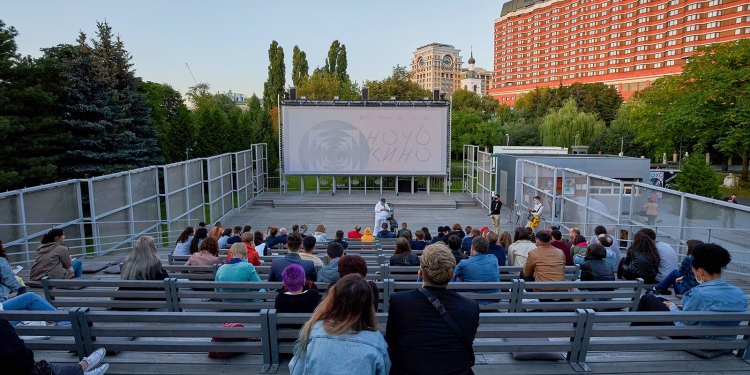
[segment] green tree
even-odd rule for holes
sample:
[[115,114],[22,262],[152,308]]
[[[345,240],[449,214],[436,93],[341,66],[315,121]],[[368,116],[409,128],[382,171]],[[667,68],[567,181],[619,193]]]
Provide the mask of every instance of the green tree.
[[[508,135],[509,138],[506,138],[506,143],[509,139],[509,146],[537,146],[541,145],[539,130],[539,120],[521,121],[520,120],[507,123],[502,127],[501,132]],[[501,144],[504,144],[501,136]]]
[[293,50],[292,77],[292,81],[295,87],[299,87],[304,80],[306,80],[309,75],[308,72],[309,68],[308,63],[305,52],[299,49],[299,47],[295,45]]
[[144,94],[140,93],[140,79],[135,76],[130,57],[119,37],[113,39],[111,27],[106,22],[97,24],[97,39],[93,40],[93,48],[88,45],[86,35],[81,33],[72,56],[64,61],[63,74],[66,84],[67,99],[63,104],[64,111],[63,124],[73,137],[73,144],[63,157],[62,164],[64,174],[69,177],[93,176],[156,164],[163,163],[157,141],[157,134],[150,120],[150,110]]
[[704,158],[699,154],[694,154],[681,162],[680,172],[675,178],[677,189],[683,192],[694,194],[710,198],[719,199],[721,196],[719,189],[719,183],[712,167],[706,163]]
[[145,94],[151,110],[151,122],[156,128],[159,135],[158,143],[166,162],[171,163],[184,160],[186,148],[192,148],[195,144],[195,130],[192,115],[188,110],[180,93],[168,84],[161,84],[153,82],[146,82],[140,87]]
[[8,27],[0,20],[0,190],[14,189],[52,182],[58,179],[57,163],[69,142],[69,137],[60,125],[61,112],[55,102],[64,94],[60,79],[59,64],[57,60],[46,56],[38,59],[18,57],[15,39],[17,32],[13,27]]
[[268,77],[267,81],[264,83],[263,100],[263,105],[267,110],[278,105],[278,97],[283,94],[285,86],[285,69],[283,48],[274,40],[270,45],[268,53],[269,58]]
[[651,155],[647,148],[636,141],[636,134],[628,128],[620,127],[610,126],[589,143],[589,153],[599,153],[613,155],[619,154],[622,146],[623,156],[637,157]]
[[430,93],[411,80],[413,72],[407,70],[407,68],[396,64],[393,68],[392,75],[382,80],[365,81],[364,86],[369,87],[369,95],[371,100],[387,100],[393,96],[400,100],[420,100],[426,97],[430,97]]
[[206,83],[199,83],[195,85],[190,87],[189,86],[186,96],[191,106],[195,110],[200,110],[208,107],[213,100],[213,96],[210,92],[210,85]]
[[311,76],[298,87],[298,96],[305,96],[310,100],[331,100],[338,95],[340,100],[354,100],[360,97],[358,85],[348,80],[342,81],[336,76],[319,69],[316,69]]
[[337,78],[341,82],[345,82],[349,80],[347,69],[348,66],[346,54],[346,47],[337,40],[334,40],[331,45],[328,52],[323,71],[332,75]]
[[567,99],[560,110],[552,110],[543,118],[539,128],[539,132],[542,146],[556,146],[569,148],[574,145],[576,136],[578,134],[577,145],[586,145],[604,131],[605,125],[603,121],[599,119],[597,115],[579,111],[577,107],[574,99]]

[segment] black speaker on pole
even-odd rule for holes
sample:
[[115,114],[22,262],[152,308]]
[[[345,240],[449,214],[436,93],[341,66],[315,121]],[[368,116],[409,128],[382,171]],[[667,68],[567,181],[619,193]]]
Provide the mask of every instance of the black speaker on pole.
[[439,101],[440,99],[440,90],[438,89],[434,89],[433,92],[433,101]]
[[296,100],[297,98],[297,91],[296,87],[291,87],[289,90],[289,94],[290,100]]
[[362,100],[364,101],[368,101],[369,99],[369,89],[367,86],[363,86],[362,91]]

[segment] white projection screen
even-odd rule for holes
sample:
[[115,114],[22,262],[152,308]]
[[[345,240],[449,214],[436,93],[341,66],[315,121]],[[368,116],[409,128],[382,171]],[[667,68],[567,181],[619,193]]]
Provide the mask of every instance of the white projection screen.
[[283,106],[283,158],[284,174],[292,175],[445,175],[447,164],[448,124],[448,107],[342,107],[320,106]]

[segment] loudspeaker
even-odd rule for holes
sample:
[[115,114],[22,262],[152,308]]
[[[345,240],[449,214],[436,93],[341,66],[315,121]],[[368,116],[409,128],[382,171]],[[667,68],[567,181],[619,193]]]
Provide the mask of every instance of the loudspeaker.
[[438,89],[434,89],[433,92],[433,101],[439,101],[440,99],[440,90]]
[[296,100],[297,98],[297,92],[296,87],[291,87],[289,90],[289,94],[290,100]]
[[362,100],[364,101],[368,101],[369,99],[369,89],[367,86],[363,86],[362,91]]

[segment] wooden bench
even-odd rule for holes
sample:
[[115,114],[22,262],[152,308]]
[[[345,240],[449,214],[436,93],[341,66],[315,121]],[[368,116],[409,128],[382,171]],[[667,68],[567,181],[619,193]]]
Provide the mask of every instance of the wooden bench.
[[[477,335],[473,345],[475,353],[526,352],[551,351],[567,352],[567,361],[572,361],[571,365],[577,369],[577,362],[584,331],[584,325],[586,314],[584,310],[571,313],[553,313],[535,314],[481,313]],[[309,320],[312,314],[301,314],[279,313],[272,309],[268,311],[272,365],[269,372],[274,373],[278,367],[280,354],[293,354],[294,349],[300,326]],[[503,341],[508,338],[564,338],[565,340],[521,342],[515,341]],[[385,334],[388,315],[384,313],[377,313],[376,317],[380,333]]]
[[[417,278],[417,272],[420,266],[390,266],[389,264],[385,264],[389,278],[393,279],[396,281],[415,281]],[[499,266],[499,281],[511,281],[519,278],[520,274],[524,267],[512,266]],[[580,266],[565,266],[565,275],[566,279],[572,281],[577,279]]]
[[[546,311],[574,311],[579,308],[601,310],[619,310],[626,309],[630,311],[635,311],[640,300],[643,280],[639,279],[634,281],[607,281],[527,282],[523,280],[517,280],[518,284],[512,310],[515,312],[530,311],[542,309]],[[586,289],[612,289],[610,290],[588,290]],[[579,291],[572,291],[573,287]],[[537,292],[540,289],[549,289]],[[565,291],[554,291],[562,289]]]
[[[747,323],[750,319],[750,312],[715,312],[709,311],[693,312],[597,312],[587,309],[586,326],[583,337],[578,362],[587,371],[591,371],[585,363],[588,352],[627,352],[693,350],[738,350],[737,355],[746,361],[750,361],[750,327]],[[740,325],[725,326],[703,325],[675,326],[674,321],[713,322],[740,322]],[[694,336],[713,336],[715,335],[741,336],[741,338],[726,340],[698,338]],[[631,326],[630,323],[654,323],[666,325],[641,326]],[[653,337],[671,336],[675,339],[654,340]],[[676,368],[681,365],[675,363]],[[690,372],[689,368],[684,372]]]
[[91,307],[111,309],[169,309],[171,296],[169,284],[171,279],[152,281],[107,279],[101,280],[75,278],[77,279],[50,279],[46,276],[42,281],[43,292],[46,300],[56,307],[78,307],[84,305]]
[[[480,302],[480,309],[484,311],[495,311],[499,310],[510,311],[512,307],[512,302],[516,291],[517,283],[509,282],[483,282],[479,283],[471,282],[452,282],[447,285],[447,289],[455,290],[465,297],[475,300],[493,301],[491,302]],[[422,282],[385,282],[388,288],[388,297],[394,293],[421,288]],[[478,293],[477,290],[494,290],[490,293]]]
[[[265,310],[255,313],[214,313],[210,314],[183,312],[127,312],[91,311],[81,307],[77,326],[80,330],[84,352],[86,356],[98,348],[105,348],[109,351],[193,353],[204,355],[209,352],[222,352],[258,354],[263,356],[264,365],[260,372],[265,373],[270,365],[270,344],[268,339],[267,314]],[[228,339],[247,338],[260,339],[253,341],[210,341],[211,338],[224,338]],[[221,328],[221,323],[243,323],[244,328]],[[123,340],[122,337],[135,337],[135,340]]]
[[[78,308],[74,308],[69,311],[40,311],[18,310],[0,310],[0,319],[4,319],[10,321],[38,321],[45,322],[45,325],[35,326],[17,325],[14,327],[18,336],[48,336],[51,338],[44,340],[29,340],[25,341],[26,347],[33,350],[44,350],[71,351],[77,353],[79,361],[86,355],[84,349],[77,321]],[[53,321],[57,322],[70,321],[70,325],[62,326],[46,325],[47,321]]]

